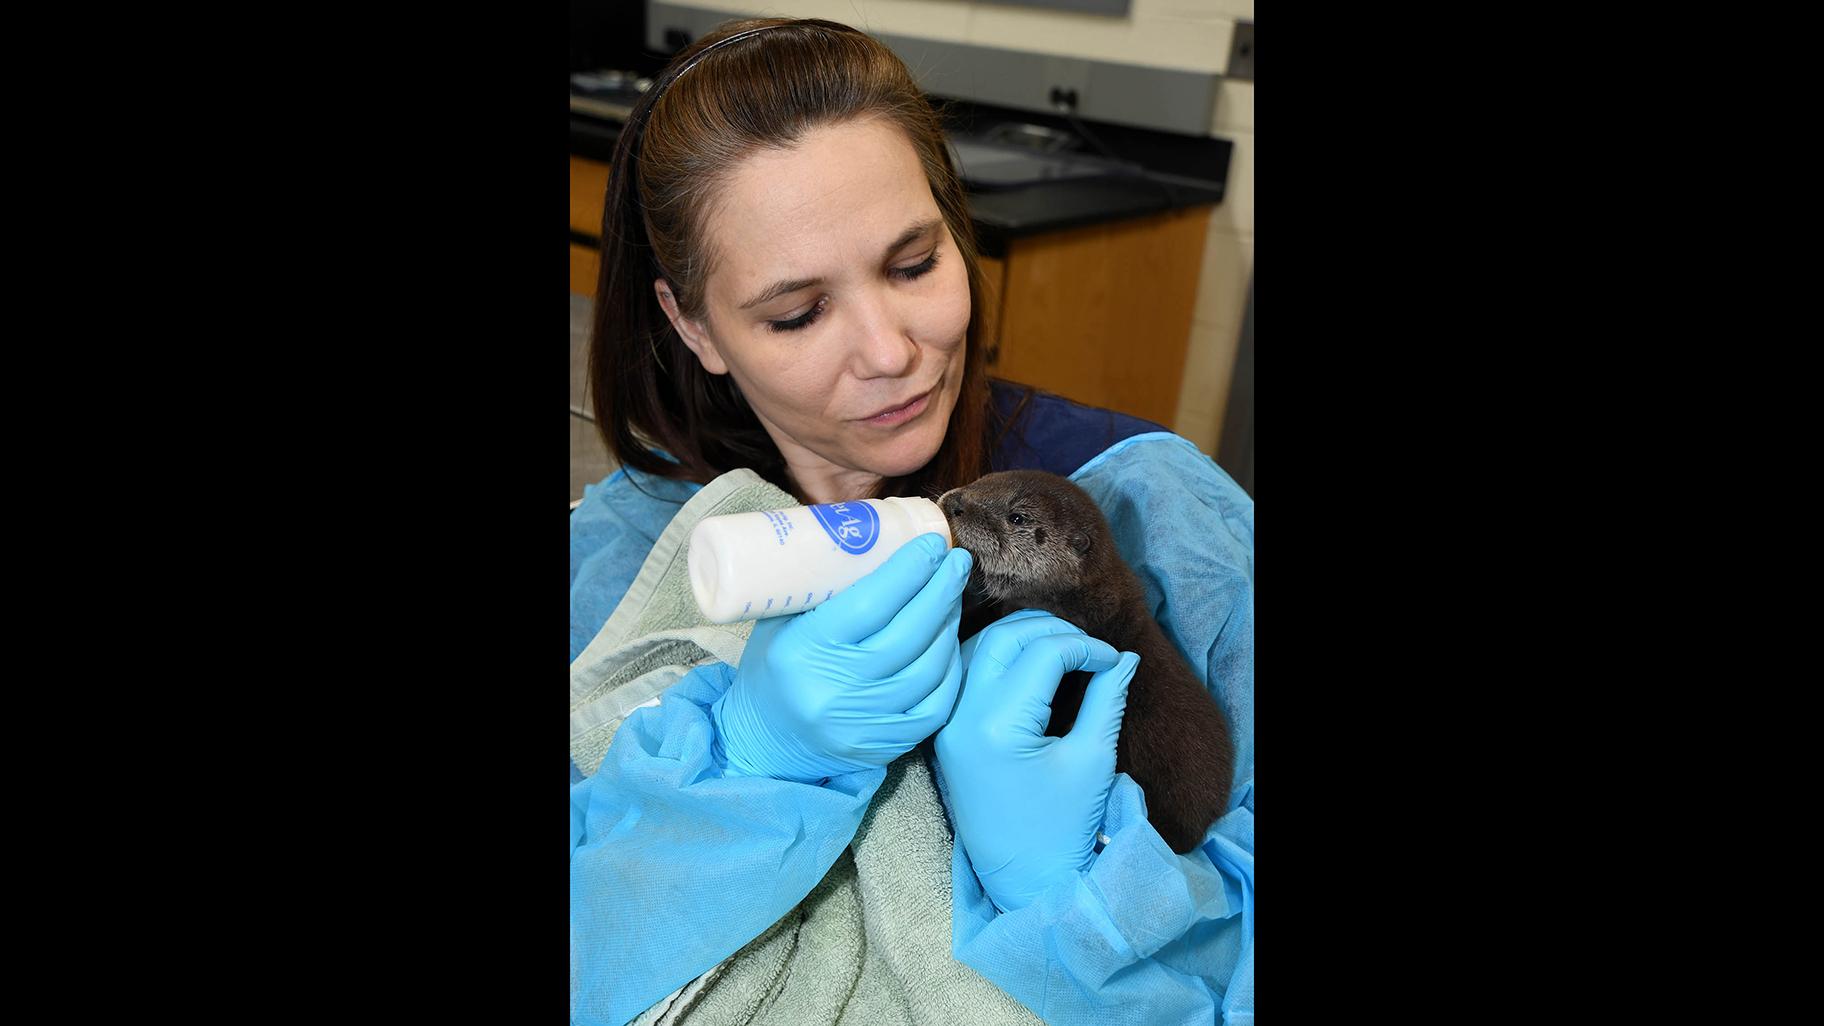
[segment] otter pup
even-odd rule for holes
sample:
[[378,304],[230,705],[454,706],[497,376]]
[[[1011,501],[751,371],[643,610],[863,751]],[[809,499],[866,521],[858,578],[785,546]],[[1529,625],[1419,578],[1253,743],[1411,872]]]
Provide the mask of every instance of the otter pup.
[[[1119,554],[1102,513],[1088,494],[1068,479],[1044,471],[1024,470],[988,474],[970,485],[944,493],[939,500],[957,544],[973,553],[974,567],[966,594],[965,638],[1005,613],[1028,607],[1046,610],[1120,650],[1134,651],[1142,657],[1130,686],[1118,740],[1116,769],[1133,777],[1147,798],[1148,820],[1173,850],[1183,855],[1200,844],[1209,826],[1226,810],[1233,769],[1233,743],[1225,715],[1150,614],[1140,582]],[[1080,671],[1066,675],[1054,699],[1048,735],[1067,734],[1081,705],[1089,675]]]

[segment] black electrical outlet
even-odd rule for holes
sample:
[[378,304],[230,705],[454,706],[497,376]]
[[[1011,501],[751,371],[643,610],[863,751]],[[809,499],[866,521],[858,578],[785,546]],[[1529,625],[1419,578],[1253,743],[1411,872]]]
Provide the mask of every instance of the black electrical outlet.
[[1228,63],[1226,77],[1237,80],[1254,81],[1253,25],[1252,21],[1236,21]]
[[1055,86],[1050,89],[1050,103],[1054,108],[1063,107],[1074,112],[1078,106],[1078,97],[1075,89],[1065,89]]

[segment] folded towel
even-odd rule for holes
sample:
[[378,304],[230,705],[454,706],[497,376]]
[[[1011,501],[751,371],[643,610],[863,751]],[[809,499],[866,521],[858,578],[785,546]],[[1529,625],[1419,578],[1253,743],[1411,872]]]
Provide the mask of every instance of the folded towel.
[[753,623],[709,624],[697,606],[688,578],[688,541],[697,522],[707,516],[783,508],[797,504],[793,496],[745,468],[722,475],[697,492],[674,517],[651,550],[625,596],[599,632],[570,665],[570,757],[585,775],[594,775],[620,724],[633,709],[653,700],[691,668],[716,659],[736,666]]
[[[847,851],[793,910],[728,959],[635,1018],[640,1026],[753,1023],[984,1024],[1041,1022],[1029,1010],[952,956],[952,834],[929,767],[928,742],[892,763]],[[632,710],[650,702],[695,666],[717,660],[737,665],[752,624],[708,625],[697,608],[688,582],[687,549],[690,532],[703,516],[789,507],[794,499],[746,469],[723,474],[691,498],[670,523],[614,614],[571,667],[571,755],[577,766],[593,775],[620,724]]]

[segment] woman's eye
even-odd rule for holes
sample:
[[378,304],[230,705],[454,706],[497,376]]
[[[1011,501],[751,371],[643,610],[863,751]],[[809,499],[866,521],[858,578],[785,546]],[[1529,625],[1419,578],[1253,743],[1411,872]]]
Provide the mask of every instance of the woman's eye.
[[904,280],[911,280],[922,276],[934,268],[938,259],[938,254],[935,249],[927,258],[918,264],[903,268],[894,268],[889,272],[894,276]]
[[1022,514],[1016,512],[1010,514],[1008,518],[1010,523],[1017,526],[1025,523],[1027,518]]
[[[828,301],[826,296],[804,314],[797,317],[783,320],[770,320],[766,322],[770,330],[776,332],[797,331],[815,322],[822,315]],[[938,263],[938,253],[935,249],[926,259],[917,264],[903,268],[892,268],[889,272],[893,277],[909,281],[923,276],[931,271]]]
[[802,329],[820,317],[827,303],[827,299],[821,299],[807,312],[797,317],[785,320],[768,321],[769,329],[776,332],[792,331]]

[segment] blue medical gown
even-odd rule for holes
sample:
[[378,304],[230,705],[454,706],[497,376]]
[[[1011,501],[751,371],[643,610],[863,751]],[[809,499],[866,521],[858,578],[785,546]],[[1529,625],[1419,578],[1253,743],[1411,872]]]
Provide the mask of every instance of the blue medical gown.
[[[1101,504],[1163,627],[1224,706],[1236,735],[1236,774],[1231,806],[1195,852],[1177,857],[1145,820],[1143,794],[1125,773],[1118,778],[1102,830],[1107,840],[1088,871],[1013,913],[996,913],[958,845],[953,863],[953,954],[1051,1023],[1253,1022],[1253,760],[1252,501],[1207,457],[1176,435],[1129,435],[1070,475]],[[877,769],[835,777],[820,786],[754,778],[726,779],[708,708],[733,682],[733,669],[720,662],[690,671],[653,706],[636,710],[621,726],[595,776],[573,783],[571,795],[571,886],[572,1008],[576,1021],[622,1023],[738,950],[792,909],[824,876],[854,835],[885,771]],[[698,486],[618,473],[588,492],[572,530],[572,658],[592,639],[670,518]]]

